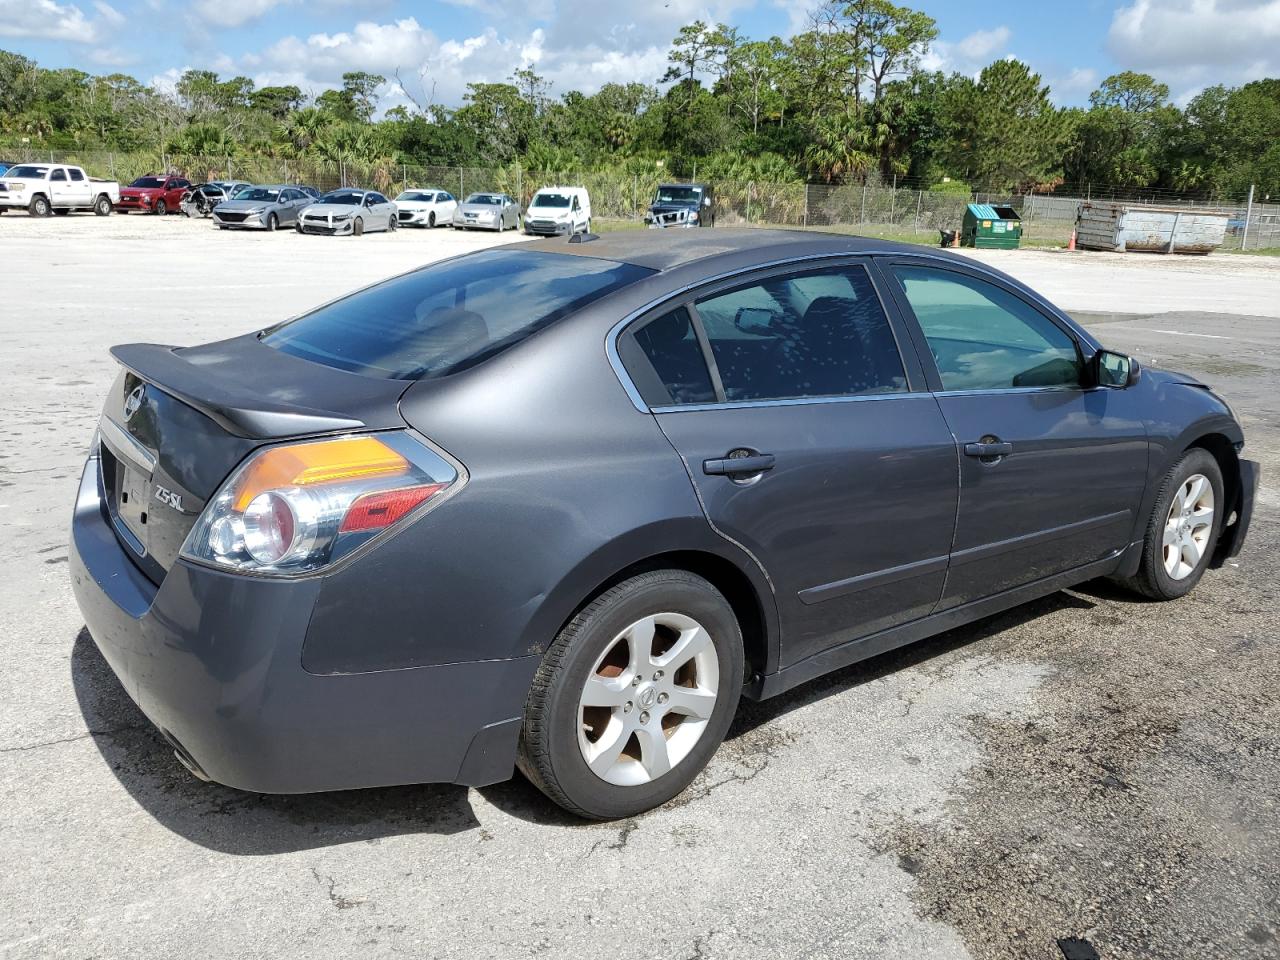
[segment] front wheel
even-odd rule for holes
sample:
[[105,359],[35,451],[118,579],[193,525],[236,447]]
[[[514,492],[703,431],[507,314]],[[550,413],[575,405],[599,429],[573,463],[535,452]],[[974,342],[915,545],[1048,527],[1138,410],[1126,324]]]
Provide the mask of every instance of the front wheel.
[[269,213],[266,223],[266,230],[269,232],[274,232],[277,228],[279,224],[278,216],[274,213]]
[[583,609],[563,630],[545,654],[529,693],[517,760],[523,774],[555,802],[582,817],[617,820],[662,805],[683,791],[714,755],[736,711],[744,674],[743,642],[738,622],[725,597],[704,578],[683,570],[662,570],[638,575],[606,591]]
[[352,236],[360,236],[363,234],[364,230],[363,220],[360,218],[356,218],[353,223],[352,232]]
[[162,217],[167,214],[168,211],[166,203],[162,198],[156,202],[153,212],[157,215]]
[[389,218],[387,228],[387,232],[393,232],[397,229],[398,223],[397,216],[393,214]]
[[1169,470],[1161,487],[1146,529],[1139,569],[1136,575],[1123,581],[1124,585],[1152,599],[1169,600],[1185,596],[1196,586],[1210,562],[1223,523],[1224,489],[1221,468],[1212,454],[1202,448],[1193,448],[1185,453]]
[[51,215],[52,208],[48,199],[42,196],[35,196],[30,203],[28,209],[31,216],[43,218]]
[[434,212],[430,212],[428,218],[428,223],[427,221],[428,228],[434,228],[436,225],[436,215]]

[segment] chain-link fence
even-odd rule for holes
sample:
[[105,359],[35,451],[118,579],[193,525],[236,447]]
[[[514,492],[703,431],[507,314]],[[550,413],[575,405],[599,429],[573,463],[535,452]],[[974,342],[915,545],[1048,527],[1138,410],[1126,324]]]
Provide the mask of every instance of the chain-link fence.
[[[1224,249],[1253,250],[1280,246],[1280,204],[1194,199],[1163,190],[1087,184],[1063,185],[1048,193],[1014,194],[967,189],[950,183],[935,187],[869,178],[838,183],[818,183],[715,180],[715,221],[719,226],[752,225],[824,229],[874,235],[889,239],[937,238],[941,230],[959,229],[966,205],[972,201],[1012,206],[1022,218],[1025,245],[1067,244],[1081,201],[1111,199],[1224,213],[1228,219]],[[589,190],[595,219],[639,223],[659,183],[683,179],[662,176],[659,170],[639,175],[615,170],[543,172],[524,170],[518,165],[489,168],[271,158],[230,158],[175,156],[160,152],[46,151],[22,145],[0,148],[0,158],[22,162],[54,162],[81,165],[92,175],[126,182],[149,173],[176,171],[194,180],[236,179],[259,183],[303,183],[324,191],[343,186],[364,186],[393,195],[409,187],[444,189],[462,198],[476,191],[508,192],[526,205],[539,188],[551,185],[578,185]]]

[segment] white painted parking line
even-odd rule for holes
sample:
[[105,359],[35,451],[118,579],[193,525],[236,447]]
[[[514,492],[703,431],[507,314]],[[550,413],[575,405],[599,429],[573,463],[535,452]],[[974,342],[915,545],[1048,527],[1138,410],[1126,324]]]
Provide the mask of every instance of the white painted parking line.
[[1214,339],[1223,339],[1230,340],[1231,338],[1226,336],[1195,333],[1164,329],[1142,328],[1134,328],[1148,332],[1152,332],[1169,335]]

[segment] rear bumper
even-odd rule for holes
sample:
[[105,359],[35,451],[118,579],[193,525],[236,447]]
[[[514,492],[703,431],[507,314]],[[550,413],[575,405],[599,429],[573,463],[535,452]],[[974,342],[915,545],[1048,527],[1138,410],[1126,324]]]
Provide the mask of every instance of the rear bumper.
[[95,643],[131,698],[199,775],[235,788],[266,793],[296,793],[423,782],[493,783],[511,776],[524,701],[539,660],[538,656],[340,675],[314,675],[302,667],[302,651],[322,580],[279,581],[224,574],[179,560],[158,588],[140,573],[120,546],[104,514],[94,461],[89,462],[82,478],[72,523],[70,569],[75,597]]

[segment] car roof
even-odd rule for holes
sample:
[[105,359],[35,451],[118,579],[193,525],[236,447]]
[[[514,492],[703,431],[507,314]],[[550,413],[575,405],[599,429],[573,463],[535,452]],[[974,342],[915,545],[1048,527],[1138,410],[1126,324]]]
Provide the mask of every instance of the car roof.
[[752,254],[751,259],[761,264],[801,257],[848,254],[897,253],[919,255],[928,249],[919,246],[848,235],[807,230],[748,228],[715,229],[620,231],[603,234],[589,241],[570,242],[566,239],[549,239],[535,242],[531,247],[540,251],[613,260],[664,271],[697,261],[724,259],[742,260],[742,254]]

